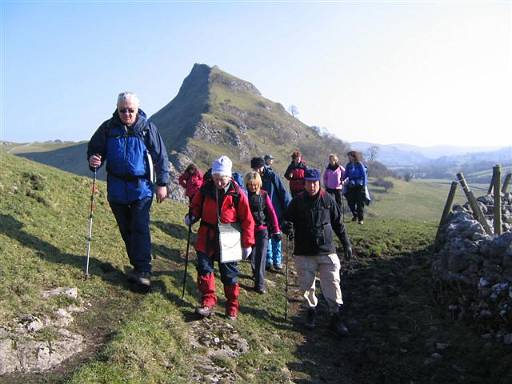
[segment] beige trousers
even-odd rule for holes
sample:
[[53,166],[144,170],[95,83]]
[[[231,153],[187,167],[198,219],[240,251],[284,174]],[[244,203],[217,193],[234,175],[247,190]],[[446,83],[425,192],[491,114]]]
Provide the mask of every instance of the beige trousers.
[[307,256],[295,255],[295,262],[298,274],[298,278],[299,286],[309,308],[314,308],[318,305],[318,300],[315,294],[315,289],[316,273],[319,272],[320,284],[322,293],[328,304],[330,313],[338,313],[338,304],[343,304],[342,294],[340,287],[340,262],[336,253],[320,256]]

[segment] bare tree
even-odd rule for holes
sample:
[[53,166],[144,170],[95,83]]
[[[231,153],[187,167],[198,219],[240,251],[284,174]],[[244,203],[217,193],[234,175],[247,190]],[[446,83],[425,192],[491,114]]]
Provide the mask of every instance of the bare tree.
[[288,108],[288,112],[294,117],[296,117],[299,113],[298,107],[294,105],[290,105]]
[[377,159],[378,153],[380,149],[379,146],[375,145],[373,145],[369,147],[367,151],[368,155],[368,160],[370,161],[374,161]]

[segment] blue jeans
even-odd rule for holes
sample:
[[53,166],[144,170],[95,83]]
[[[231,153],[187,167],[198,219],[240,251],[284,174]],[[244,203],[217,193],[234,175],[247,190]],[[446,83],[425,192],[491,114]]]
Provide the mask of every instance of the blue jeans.
[[280,240],[275,240],[270,237],[269,238],[266,256],[266,262],[267,266],[272,266],[270,265],[279,266],[282,264],[282,241]]
[[[239,273],[238,268],[236,262],[222,263],[218,262],[220,271],[221,279],[224,285],[232,285],[237,283],[237,278]],[[197,252],[197,263],[196,268],[199,275],[203,276],[214,272],[214,260],[218,261],[218,257],[208,257],[205,253],[201,252]]]
[[151,240],[149,227],[150,217],[149,213],[152,203],[152,198],[148,197],[143,199],[135,201],[129,204],[121,204],[110,202],[109,203],[118,225],[122,237],[125,244],[126,250],[131,264],[137,272],[151,272]]

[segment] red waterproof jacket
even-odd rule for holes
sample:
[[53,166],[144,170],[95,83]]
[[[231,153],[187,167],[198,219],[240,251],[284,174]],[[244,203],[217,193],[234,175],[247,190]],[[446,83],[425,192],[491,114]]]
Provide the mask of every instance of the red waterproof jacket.
[[222,190],[218,190],[212,181],[208,181],[200,188],[199,192],[195,194],[190,204],[190,212],[193,217],[201,220],[195,245],[196,251],[205,253],[209,256],[215,256],[219,253],[217,226],[217,208],[216,193],[218,192],[220,204],[219,214],[221,223],[240,223],[242,231],[241,243],[243,248],[253,247],[255,243],[254,233],[255,223],[251,213],[247,197],[243,191],[234,182],[230,182],[227,191]]
[[301,161],[296,164],[292,161],[288,167],[285,173],[285,178],[289,181],[290,191],[293,193],[298,193],[303,191],[305,186],[304,175],[306,168],[305,162]]
[[203,175],[198,169],[197,172],[193,174],[185,172],[180,176],[178,180],[180,185],[185,189],[185,193],[188,198],[192,199],[196,192],[199,190],[203,183]]

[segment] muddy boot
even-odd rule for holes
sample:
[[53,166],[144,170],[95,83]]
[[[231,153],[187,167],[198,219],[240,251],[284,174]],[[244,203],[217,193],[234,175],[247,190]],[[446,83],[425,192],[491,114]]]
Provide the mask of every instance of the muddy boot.
[[309,330],[313,330],[316,326],[316,308],[308,308],[306,314],[306,316],[304,324],[305,328]]
[[335,333],[339,336],[346,336],[350,333],[348,329],[342,320],[342,309],[341,311],[342,306],[340,306],[340,310],[336,313],[331,314],[331,317],[329,325],[329,329]]

